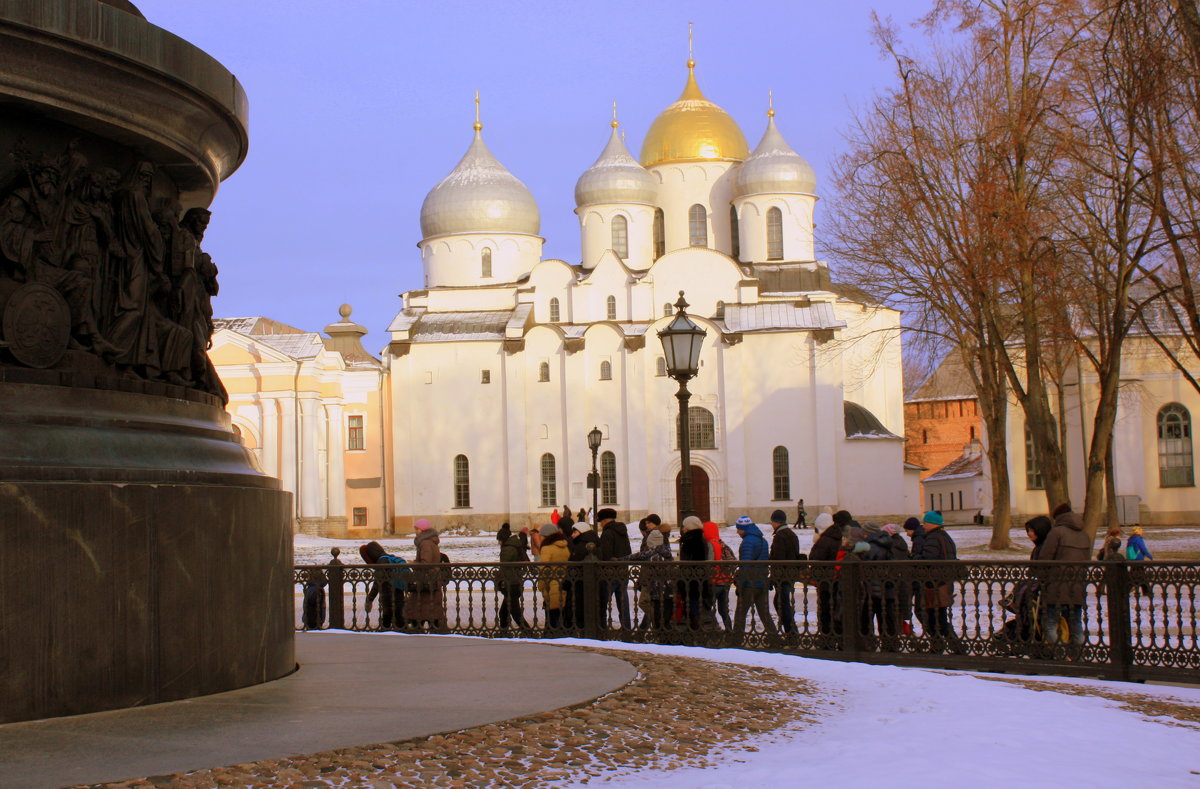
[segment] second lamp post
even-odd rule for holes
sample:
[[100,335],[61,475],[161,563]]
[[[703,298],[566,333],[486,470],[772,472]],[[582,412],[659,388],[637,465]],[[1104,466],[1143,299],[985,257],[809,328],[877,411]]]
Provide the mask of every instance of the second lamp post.
[[595,522],[598,509],[598,491],[600,487],[600,477],[597,468],[597,454],[603,438],[603,433],[598,427],[594,427],[587,435],[588,442],[592,458],[592,470],[588,477],[588,485],[592,490],[592,521]]
[[703,340],[707,332],[692,321],[686,313],[687,303],[684,298],[684,292],[680,291],[678,300],[675,305],[677,312],[665,329],[657,332],[663,347],[668,375],[680,384],[677,395],[680,409],[679,426],[679,443],[681,458],[679,513],[680,520],[694,513],[690,456],[689,392],[686,383],[698,373],[699,359]]

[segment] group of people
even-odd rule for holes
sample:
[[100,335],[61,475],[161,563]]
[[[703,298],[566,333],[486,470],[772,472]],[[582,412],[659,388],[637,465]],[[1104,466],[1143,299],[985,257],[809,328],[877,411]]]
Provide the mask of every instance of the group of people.
[[[770,514],[769,536],[747,515],[733,523],[741,542],[735,551],[721,539],[718,524],[685,516],[673,541],[672,526],[653,513],[639,520],[640,545],[634,551],[629,526],[609,507],[576,518],[566,507],[551,524],[515,531],[505,522],[496,535],[501,566],[496,576],[498,625],[533,634],[524,606],[527,580],[535,583],[548,631],[618,624],[623,630],[722,629],[741,639],[752,609],[769,637],[797,633],[795,590],[797,583],[815,587],[817,634],[841,638],[849,624],[863,636],[877,636],[882,649],[901,648],[897,637],[922,635],[929,650],[961,652],[951,619],[956,581],[966,578],[966,566],[956,567],[957,547],[938,511],[900,523],[857,522],[848,510],[818,514],[812,525],[816,534],[809,554],[802,553],[796,532],[806,520],[802,501],[794,527],[781,509]],[[368,612],[377,601],[381,629],[445,631],[446,622],[445,585],[448,579],[433,569],[449,560],[440,550],[438,533],[425,518],[415,522],[416,561],[411,565],[373,541],[359,548],[364,563],[377,567],[365,601]],[[1014,642],[1083,644],[1086,577],[1072,567],[1040,569],[1036,565],[1000,604],[1016,616],[998,635]],[[1092,541],[1083,529],[1083,519],[1065,503],[1048,516],[1035,517],[1025,524],[1035,561],[1087,562],[1092,559]],[[1121,561],[1153,559],[1137,526],[1124,546],[1119,528],[1106,534],[1096,561]],[[305,587],[305,625],[325,619],[322,579],[309,577]],[[891,571],[850,572],[854,562],[910,561],[939,565],[908,564]],[[738,562],[737,566],[664,564],[678,562]],[[629,598],[631,577],[638,618]],[[731,591],[736,591],[736,607],[730,616]],[[617,623],[608,622],[615,607]]]
[[[400,556],[388,553],[378,541],[372,541],[360,546],[359,553],[364,563],[375,567],[365,600],[365,609],[369,613],[377,602],[379,608],[379,627],[384,630],[445,632],[447,616],[444,589],[447,580],[439,570],[450,560],[440,549],[440,537],[427,518],[414,522],[415,559],[411,564]],[[305,578],[303,590],[303,624],[306,629],[320,629],[323,625],[326,611],[325,578],[322,569],[310,567]]]
[[[1086,641],[1083,616],[1087,594],[1087,580],[1083,570],[1078,568],[1047,568],[1035,566],[1028,577],[1018,584],[1001,604],[1015,616],[1005,624],[999,635],[1002,639],[1023,645],[1067,643],[1077,648]],[[1025,523],[1026,534],[1033,545],[1030,558],[1034,561],[1092,562],[1093,539],[1085,532],[1083,518],[1064,502],[1048,516],[1038,516]],[[1094,560],[1107,562],[1141,561],[1154,558],[1147,547],[1141,526],[1133,526],[1128,542],[1123,546],[1120,526],[1109,529]],[[1149,587],[1140,585],[1135,589],[1149,593]]]

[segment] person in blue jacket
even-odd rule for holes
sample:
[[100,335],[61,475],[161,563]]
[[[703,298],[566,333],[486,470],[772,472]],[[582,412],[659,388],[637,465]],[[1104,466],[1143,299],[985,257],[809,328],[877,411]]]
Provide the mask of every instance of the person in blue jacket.
[[1126,557],[1130,560],[1134,561],[1153,560],[1154,558],[1148,549],[1144,539],[1142,527],[1138,526],[1134,526],[1131,531],[1131,535],[1127,541],[1126,553]]
[[[766,567],[758,568],[741,565],[737,577],[737,602],[733,632],[739,635],[744,634],[748,611],[753,606],[767,634],[773,637],[777,635],[777,630],[771,615],[769,603],[768,571]],[[758,526],[747,516],[740,516],[734,524],[741,541],[738,553],[739,561],[744,563],[769,560],[769,547]]]

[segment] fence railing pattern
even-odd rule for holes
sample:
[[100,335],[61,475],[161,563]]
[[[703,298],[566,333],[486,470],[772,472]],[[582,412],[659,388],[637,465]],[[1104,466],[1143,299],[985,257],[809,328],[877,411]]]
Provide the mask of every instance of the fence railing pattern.
[[1195,680],[1200,664],[1198,634],[1200,565],[1179,562],[1083,563],[1041,562],[670,562],[488,563],[425,565],[346,565],[295,567],[297,629],[321,629],[427,631],[489,637],[574,637],[715,647],[730,646],[844,660],[1009,672],[1096,675],[1125,680]]

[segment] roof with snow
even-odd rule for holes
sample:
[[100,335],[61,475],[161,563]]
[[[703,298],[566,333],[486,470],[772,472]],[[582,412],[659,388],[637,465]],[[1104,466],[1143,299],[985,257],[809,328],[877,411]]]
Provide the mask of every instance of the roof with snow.
[[983,474],[982,453],[977,453],[970,455],[960,456],[925,479],[924,483],[948,480],[969,478],[979,476]]
[[844,426],[847,439],[902,439],[889,431],[873,413],[863,406],[850,401],[844,401]]
[[793,302],[765,302],[751,305],[729,304],[725,306],[722,324],[731,332],[739,332],[765,330],[816,330],[845,328],[847,324],[837,319],[832,305],[827,303],[815,303],[801,307]]

